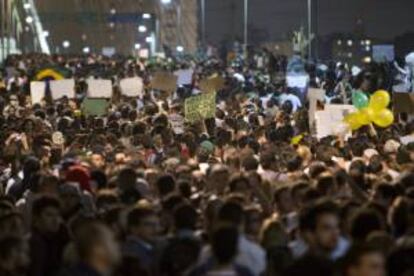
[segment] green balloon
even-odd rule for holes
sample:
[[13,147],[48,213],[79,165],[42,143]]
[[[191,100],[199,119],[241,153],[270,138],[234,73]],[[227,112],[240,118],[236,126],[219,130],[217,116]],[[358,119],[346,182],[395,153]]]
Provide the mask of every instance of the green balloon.
[[369,99],[368,97],[364,92],[360,91],[354,91],[352,95],[352,102],[354,106],[358,109],[361,109],[368,106],[369,104]]

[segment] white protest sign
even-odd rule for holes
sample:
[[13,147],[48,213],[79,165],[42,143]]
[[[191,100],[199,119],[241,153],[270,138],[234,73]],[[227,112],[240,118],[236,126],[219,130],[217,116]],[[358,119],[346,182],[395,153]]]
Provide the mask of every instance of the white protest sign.
[[137,77],[134,77],[130,78],[126,78],[121,80],[120,83],[120,87],[122,95],[129,97],[138,97],[142,96],[143,92],[143,87],[144,87],[142,78]]
[[32,81],[30,84],[30,88],[31,98],[32,104],[41,103],[43,99],[45,96],[46,83],[42,81]]
[[293,87],[299,88],[303,88],[307,87],[309,79],[309,76],[307,75],[287,75],[286,78],[287,86],[290,87],[295,88]]
[[88,88],[88,93],[87,91],[88,98],[111,98],[113,90],[112,89],[112,83],[110,80],[98,79],[89,79],[87,80]]
[[192,83],[192,79],[193,71],[192,69],[180,69],[182,70],[175,71],[174,74],[175,75],[178,77],[177,80],[177,85],[187,85]]
[[173,131],[176,135],[183,134],[184,132],[184,117],[178,114],[172,114],[168,117],[169,119],[169,121],[171,124]]
[[316,131],[316,135],[318,139],[324,138],[324,137],[332,135],[338,135],[340,132],[345,135],[345,140],[352,135],[352,131],[348,130],[344,133],[342,127],[344,125],[343,121],[344,117],[350,113],[355,112],[356,108],[351,105],[325,105],[325,110],[321,111],[316,111],[315,113]]
[[53,100],[57,100],[61,98],[66,96],[70,99],[75,98],[75,80],[73,79],[65,79],[63,80],[56,80],[50,81],[50,87],[51,93]]
[[400,140],[403,145],[407,145],[414,142],[414,136],[412,135],[406,135],[408,136],[404,136],[400,137]]

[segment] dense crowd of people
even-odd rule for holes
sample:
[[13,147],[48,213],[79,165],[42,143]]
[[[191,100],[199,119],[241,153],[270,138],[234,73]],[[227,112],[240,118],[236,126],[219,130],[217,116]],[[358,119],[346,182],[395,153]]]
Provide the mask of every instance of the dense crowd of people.
[[[285,79],[287,59],[271,56],[259,64],[254,59],[241,63],[228,63],[212,58],[205,60],[183,59],[161,59],[145,60],[95,56],[50,56],[33,54],[22,56],[11,56],[5,61],[0,86],[0,275],[67,276],[197,275],[220,276],[243,275],[334,275],[355,276],[414,275],[414,166],[414,143],[400,141],[414,134],[414,121],[404,114],[390,127],[382,129],[371,126],[362,127],[346,140],[340,135],[317,140],[309,126],[307,102],[299,90],[287,87]],[[326,101],[339,104],[349,103],[354,88],[369,94],[379,89],[392,87],[392,71],[388,65],[370,64],[355,76],[347,65],[333,63],[323,67],[308,63],[304,68],[309,76],[309,86],[326,89]],[[217,92],[216,117],[185,124],[182,132],[172,127],[170,116],[184,116],[183,100],[199,92],[199,80],[212,75],[224,77],[226,85]],[[48,93],[41,104],[32,104],[30,98],[30,82],[39,70],[48,67],[62,68],[76,80],[76,98],[53,101]],[[86,78],[111,78],[114,92],[107,115],[99,117],[85,116],[79,109],[87,90]],[[149,84],[155,71],[194,68],[193,83],[179,87],[172,93],[153,90]],[[125,76],[140,76],[147,86],[143,98],[126,98],[120,94],[118,81]],[[292,144],[292,138],[298,136],[302,138]]]

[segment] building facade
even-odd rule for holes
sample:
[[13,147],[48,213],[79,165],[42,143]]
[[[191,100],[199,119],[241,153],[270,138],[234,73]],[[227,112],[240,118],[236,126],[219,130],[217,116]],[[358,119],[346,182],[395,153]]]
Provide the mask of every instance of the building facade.
[[167,4],[160,0],[58,0],[43,0],[35,2],[42,25],[50,34],[48,41],[51,47],[51,52],[60,53],[76,53],[85,52],[102,53],[104,48],[109,52],[125,55],[136,55],[143,50],[148,50],[152,53],[161,51],[165,45],[174,50],[178,46],[183,46],[184,50],[190,52],[195,51],[197,43],[197,6],[198,1],[192,0],[172,0]]

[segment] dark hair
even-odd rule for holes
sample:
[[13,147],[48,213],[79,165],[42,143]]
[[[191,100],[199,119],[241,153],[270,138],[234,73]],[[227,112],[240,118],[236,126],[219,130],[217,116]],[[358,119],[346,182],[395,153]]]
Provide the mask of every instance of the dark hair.
[[321,275],[328,276],[334,275],[334,267],[332,263],[327,259],[320,256],[310,255],[305,255],[294,262],[286,271],[283,275],[296,276],[304,276],[302,275],[311,276],[317,276]]
[[149,206],[137,206],[130,211],[127,216],[127,222],[128,228],[139,226],[143,219],[150,216],[155,216],[156,214],[155,210],[153,209]]
[[358,242],[363,242],[371,232],[378,230],[385,230],[385,224],[384,219],[379,212],[371,208],[362,208],[358,210],[354,214],[351,219],[351,227],[350,234],[354,241]]
[[108,227],[102,224],[94,222],[86,222],[79,230],[76,235],[75,244],[77,251],[80,260],[86,260],[89,258],[93,251],[94,246],[98,244],[107,238],[106,233],[111,233]]
[[175,190],[175,182],[174,177],[168,174],[166,174],[159,177],[156,182],[156,186],[161,197],[163,197],[167,195]]
[[190,205],[185,203],[178,206],[174,209],[174,222],[176,229],[182,229],[195,230],[196,228],[198,216],[197,211]]
[[324,214],[331,214],[339,217],[339,209],[337,205],[332,201],[322,199],[304,208],[300,214],[299,222],[300,226],[300,229],[310,231],[314,231],[317,226],[317,221],[320,216]]
[[361,258],[365,256],[366,255],[374,253],[383,254],[380,248],[376,246],[371,243],[355,243],[349,250],[343,258],[342,261],[342,267],[343,275],[347,275],[347,271],[351,266],[355,266],[358,265],[361,260]]
[[242,166],[245,170],[246,171],[256,171],[258,169],[259,163],[259,162],[254,156],[250,155],[248,156],[242,160]]
[[223,204],[223,205],[220,209],[217,216],[219,221],[224,222],[230,223],[236,226],[241,226],[244,222],[245,215],[243,209],[240,204],[239,204],[235,202],[227,202]]
[[248,188],[249,184],[249,179],[242,174],[234,174],[229,181],[229,186],[230,192],[236,192],[238,191],[239,183],[244,183],[248,184],[246,185]]
[[118,175],[117,180],[118,187],[122,190],[130,188],[135,186],[136,181],[137,177],[137,174],[134,169],[128,167],[121,170]]
[[59,199],[56,197],[48,195],[43,195],[35,200],[33,203],[32,208],[32,215],[33,217],[37,217],[41,215],[43,211],[47,208],[52,207],[60,210],[61,206]]
[[414,261],[413,263],[414,255],[414,248],[407,246],[400,246],[395,249],[387,258],[387,271],[388,275],[399,275],[397,276],[406,275],[413,275],[407,272],[414,272]]
[[95,181],[96,181],[98,190],[99,189],[102,189],[107,187],[107,183],[108,183],[106,174],[103,171],[99,170],[94,170],[92,171],[91,172],[91,179]]
[[323,195],[327,195],[329,191],[335,188],[336,186],[336,180],[334,176],[330,174],[323,173],[318,179],[316,185],[316,189]]
[[238,249],[238,231],[236,227],[232,226],[222,226],[213,232],[211,237],[211,241],[212,251],[216,260],[220,264],[226,264],[230,262],[236,256]]

